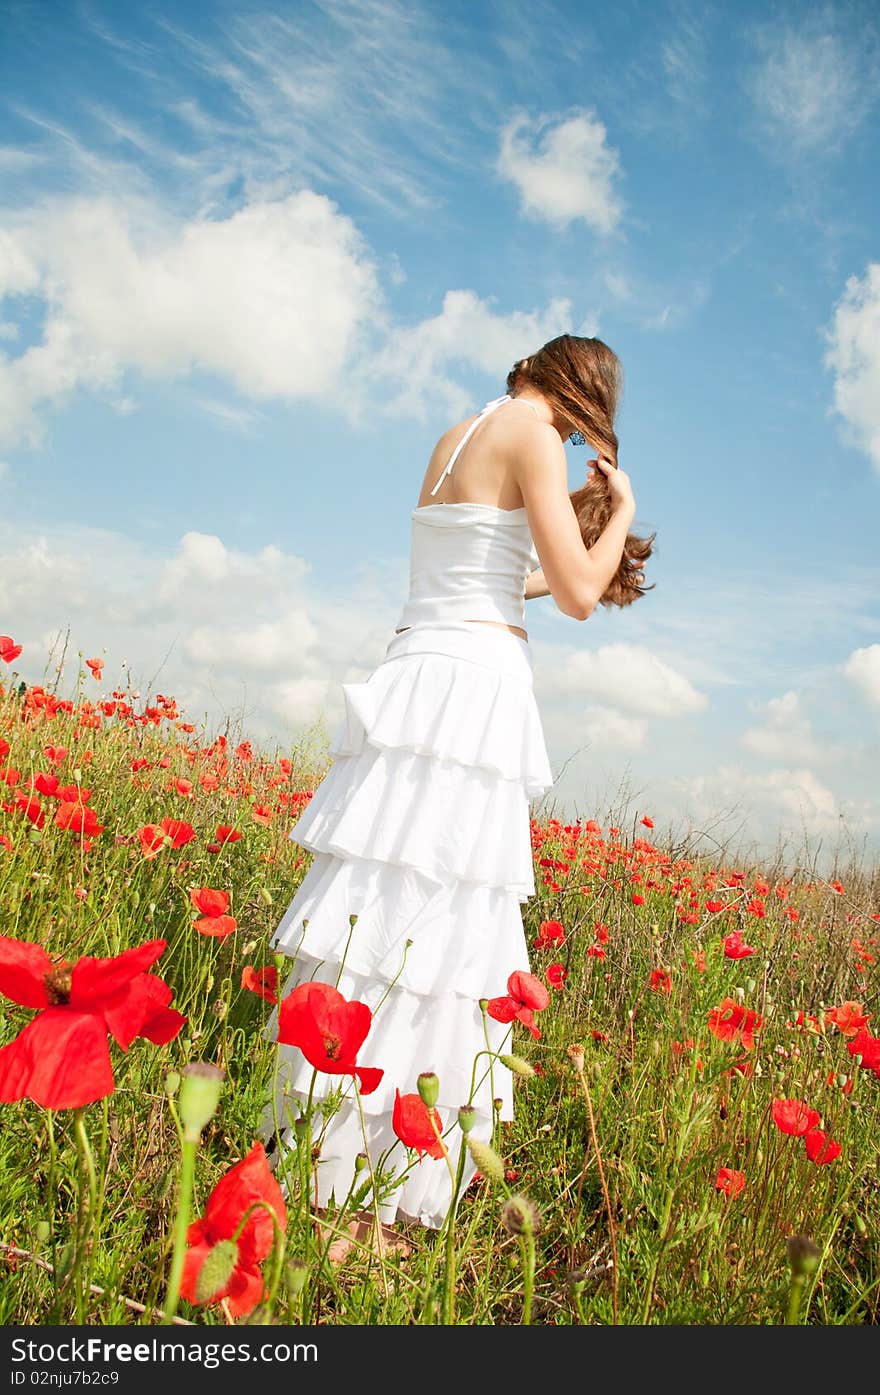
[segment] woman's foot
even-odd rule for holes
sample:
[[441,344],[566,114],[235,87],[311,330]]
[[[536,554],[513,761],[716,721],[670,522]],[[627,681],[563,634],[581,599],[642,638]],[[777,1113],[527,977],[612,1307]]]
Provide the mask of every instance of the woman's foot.
[[401,1235],[391,1226],[383,1224],[377,1228],[372,1217],[368,1215],[361,1215],[347,1224],[342,1233],[336,1233],[327,1227],[321,1227],[321,1238],[325,1242],[333,1236],[326,1255],[332,1263],[342,1263],[355,1248],[369,1247],[378,1256],[386,1258],[398,1255],[405,1257],[411,1254],[411,1247]]

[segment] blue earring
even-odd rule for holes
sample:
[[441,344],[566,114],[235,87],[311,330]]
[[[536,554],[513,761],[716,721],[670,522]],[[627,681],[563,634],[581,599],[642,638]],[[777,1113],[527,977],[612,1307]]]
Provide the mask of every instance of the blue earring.
[[576,446],[581,446],[586,445],[586,439],[580,431],[576,430],[570,434],[569,440]]

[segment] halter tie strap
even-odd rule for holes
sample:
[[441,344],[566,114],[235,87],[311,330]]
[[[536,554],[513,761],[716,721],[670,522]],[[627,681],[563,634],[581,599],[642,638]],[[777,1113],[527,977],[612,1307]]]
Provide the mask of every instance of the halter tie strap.
[[[509,394],[505,394],[497,398],[487,402],[477,415],[458,443],[435,484],[430,491],[431,496],[435,495],[446,477],[451,471],[457,459],[473,433],[483,418],[500,406],[509,401],[516,400]],[[517,399],[525,402],[538,414],[534,404],[524,399]]]

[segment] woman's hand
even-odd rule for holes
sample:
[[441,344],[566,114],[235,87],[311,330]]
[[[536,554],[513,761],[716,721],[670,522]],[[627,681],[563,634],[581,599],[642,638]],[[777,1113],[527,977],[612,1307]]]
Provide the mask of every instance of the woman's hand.
[[603,457],[588,462],[588,471],[597,466],[608,482],[613,506],[615,510],[622,509],[627,509],[632,517],[635,513],[635,502],[629,477],[620,467],[616,467]]

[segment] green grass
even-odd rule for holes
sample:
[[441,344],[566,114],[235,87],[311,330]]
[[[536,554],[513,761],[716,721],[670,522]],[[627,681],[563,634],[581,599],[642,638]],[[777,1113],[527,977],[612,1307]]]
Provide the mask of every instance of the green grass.
[[[562,948],[531,949],[535,975],[559,961],[569,974],[540,1017],[540,1041],[514,1023],[512,1046],[538,1073],[516,1081],[516,1119],[497,1127],[495,1145],[506,1167],[504,1184],[478,1179],[461,1200],[454,1233],[456,1323],[517,1324],[523,1321],[529,1246],[501,1222],[505,1196],[522,1193],[538,1208],[533,1323],[763,1324],[784,1322],[790,1290],[788,1237],[806,1234],[819,1249],[818,1270],[808,1280],[798,1321],[817,1324],[874,1324],[879,1302],[877,1073],[857,1065],[823,1011],[849,999],[876,1006],[880,874],[850,864],[831,884],[806,866],[771,869],[649,841],[635,822],[630,835],[547,816],[533,819],[537,895],[524,910],[530,945],[543,921],[559,920],[567,937]],[[230,733],[225,753],[203,732],[182,729],[174,707],[93,709],[82,681],[74,699],[52,714],[38,690],[10,689],[0,699],[0,736],[10,745],[0,764],[7,773],[0,827],[0,934],[45,946],[53,956],[110,955],[159,936],[169,943],[156,967],[188,1021],[179,1036],[161,1048],[139,1038],[125,1054],[111,1041],[116,1089],[83,1112],[98,1181],[97,1210],[78,1225],[84,1175],[77,1156],[74,1112],[47,1113],[28,1100],[1,1106],[0,1319],[4,1324],[157,1322],[166,1289],[181,1156],[174,1079],[192,1059],[214,1062],[226,1073],[219,1109],[202,1134],[195,1177],[195,1216],[220,1177],[252,1147],[271,1085],[275,1052],[264,1030],[271,1007],[241,985],[242,967],[271,965],[270,936],[307,868],[307,855],[286,837],[300,795],[319,781],[327,758],[314,732],[283,753],[235,752],[243,735]],[[429,1324],[441,1321],[446,1253],[433,1231],[407,1231],[413,1254],[381,1262],[365,1248],[339,1267],[327,1264],[308,1206],[305,1169],[288,1159],[288,1222],[277,1290],[248,1320],[324,1324]],[[53,823],[57,800],[40,794],[46,824],[38,830],[14,803],[36,772],[52,770],[42,751],[48,744],[69,748],[58,772],[64,785],[80,779],[105,830],[88,846]],[[806,1099],[843,1152],[825,1167],[809,1162],[802,1140],[781,1133],[770,1116],[773,1098]],[[741,1001],[765,1020],[752,1052],[718,1039],[707,1029],[707,1016],[726,996]],[[189,889],[203,885],[227,890],[239,928],[224,940],[195,932]],[[191,843],[146,860],[136,830],[168,816],[186,819],[197,832]],[[3,999],[2,1043],[11,1041],[34,1014]],[[198,1324],[226,1323],[222,1306],[180,1304],[180,1316]],[[737,928],[756,953],[738,961],[724,957],[720,938]],[[741,1195],[728,1198],[714,1187],[719,1166],[746,1174]],[[218,823],[240,829],[241,841],[208,851]],[[649,986],[656,968],[671,975],[671,993]],[[167,787],[179,777],[193,782],[191,796]],[[798,1025],[797,1013],[813,1014],[821,1030]],[[253,806],[272,811],[268,825],[254,820]],[[730,1072],[734,1063],[748,1059],[749,1073]],[[731,906],[712,913],[713,896]]]

